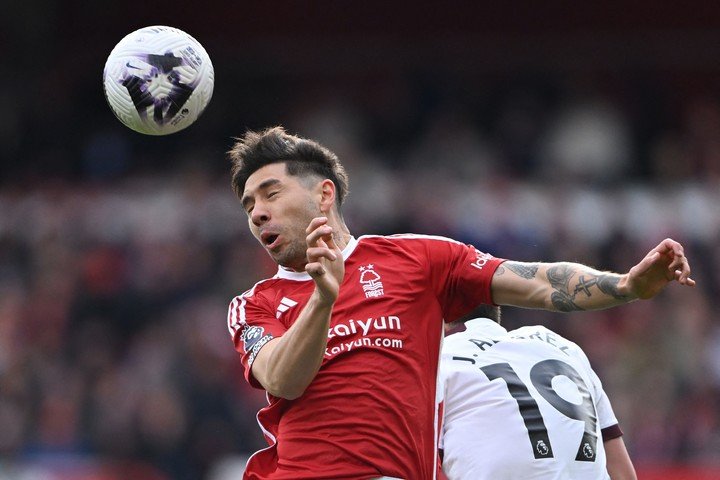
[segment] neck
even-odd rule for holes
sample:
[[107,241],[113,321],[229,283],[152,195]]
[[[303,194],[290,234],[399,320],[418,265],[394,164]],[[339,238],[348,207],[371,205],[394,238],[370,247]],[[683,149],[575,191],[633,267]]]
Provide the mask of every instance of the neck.
[[333,239],[338,248],[343,251],[350,241],[351,237],[350,233],[347,230],[343,231],[337,232],[333,234]]
[[[343,251],[349,243],[352,237],[346,225],[342,221],[336,222],[331,222],[334,231],[333,236],[333,241],[340,251]],[[282,265],[283,267],[296,272],[301,272],[305,271],[305,266],[308,260],[304,258],[302,263],[294,265]]]
[[351,235],[341,216],[332,211],[328,213],[329,224],[333,229],[333,240],[339,249],[343,250],[347,245],[351,239]]

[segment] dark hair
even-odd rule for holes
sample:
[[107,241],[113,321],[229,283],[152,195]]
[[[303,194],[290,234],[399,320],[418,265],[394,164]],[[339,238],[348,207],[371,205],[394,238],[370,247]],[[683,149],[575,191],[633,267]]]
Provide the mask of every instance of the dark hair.
[[493,320],[499,324],[501,323],[501,314],[500,307],[492,305],[483,304],[476,307],[465,315],[450,323],[454,327],[465,323],[467,321],[477,318],[487,318]]
[[275,126],[259,132],[247,131],[243,137],[237,139],[228,155],[232,163],[232,188],[238,197],[242,196],[247,179],[257,170],[269,164],[285,162],[287,174],[299,177],[315,176],[325,179],[330,179],[336,187],[336,201],[338,209],[347,195],[349,184],[347,174],[337,155],[317,142],[286,133],[283,127]]

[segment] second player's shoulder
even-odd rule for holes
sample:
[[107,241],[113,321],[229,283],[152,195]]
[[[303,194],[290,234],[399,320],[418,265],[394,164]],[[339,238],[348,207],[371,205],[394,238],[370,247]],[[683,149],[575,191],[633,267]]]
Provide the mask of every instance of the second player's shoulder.
[[543,325],[527,325],[509,331],[508,335],[513,338],[536,338],[549,336],[565,343],[572,343],[560,334],[550,329]]
[[586,357],[580,346],[556,332],[542,325],[530,325],[518,328],[508,332],[508,336],[512,338],[519,339],[538,340],[558,348],[568,355]]
[[493,320],[481,318],[465,321],[465,329],[448,335],[443,339],[443,351],[452,351],[457,349],[458,347],[484,341],[498,342],[508,337],[508,332],[500,325]]
[[463,331],[464,332],[459,332],[453,333],[444,337],[442,345],[442,349],[443,353],[452,351],[454,349],[458,346],[466,342],[469,337],[467,336],[467,332]]
[[459,353],[466,349],[469,341],[470,337],[467,331],[461,331],[446,336],[443,339],[441,350],[441,354],[443,358],[447,358]]

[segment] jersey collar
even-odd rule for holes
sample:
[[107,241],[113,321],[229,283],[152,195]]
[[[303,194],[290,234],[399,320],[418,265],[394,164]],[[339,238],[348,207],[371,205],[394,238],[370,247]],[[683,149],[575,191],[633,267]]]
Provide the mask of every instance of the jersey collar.
[[[289,280],[302,281],[312,280],[311,279],[310,275],[305,272],[296,272],[279,265],[276,275],[273,278],[280,278]],[[358,240],[354,237],[352,235],[346,247],[342,251],[343,260],[346,261],[358,245]]]

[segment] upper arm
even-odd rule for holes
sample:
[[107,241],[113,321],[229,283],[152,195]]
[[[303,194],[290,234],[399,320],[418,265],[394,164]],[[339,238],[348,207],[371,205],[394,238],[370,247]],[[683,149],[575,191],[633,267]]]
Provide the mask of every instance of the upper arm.
[[273,352],[278,345],[280,338],[273,338],[260,348],[256,355],[254,360],[250,368],[250,373],[259,384],[267,391],[269,391],[269,383],[268,368],[269,360]]
[[[236,351],[240,353],[245,379],[255,388],[265,388],[265,385],[258,379],[265,378],[264,373],[265,368],[256,369],[254,366],[260,353],[263,352],[263,357],[267,357],[267,345],[282,337],[286,331],[286,327],[275,318],[273,311],[257,293],[254,288],[241,296],[234,298],[229,307],[228,314],[228,325]],[[262,362],[267,363],[267,358]],[[258,377],[257,371],[261,372]]]
[[547,301],[550,295],[548,282],[540,277],[542,270],[541,264],[512,261],[508,260],[498,267],[493,276],[491,286],[493,302],[499,305],[508,305],[529,308],[549,308]]
[[607,464],[607,469],[610,476],[611,480],[636,480],[637,476],[633,465],[624,443],[622,437],[617,437],[604,442],[604,447],[606,452]]

